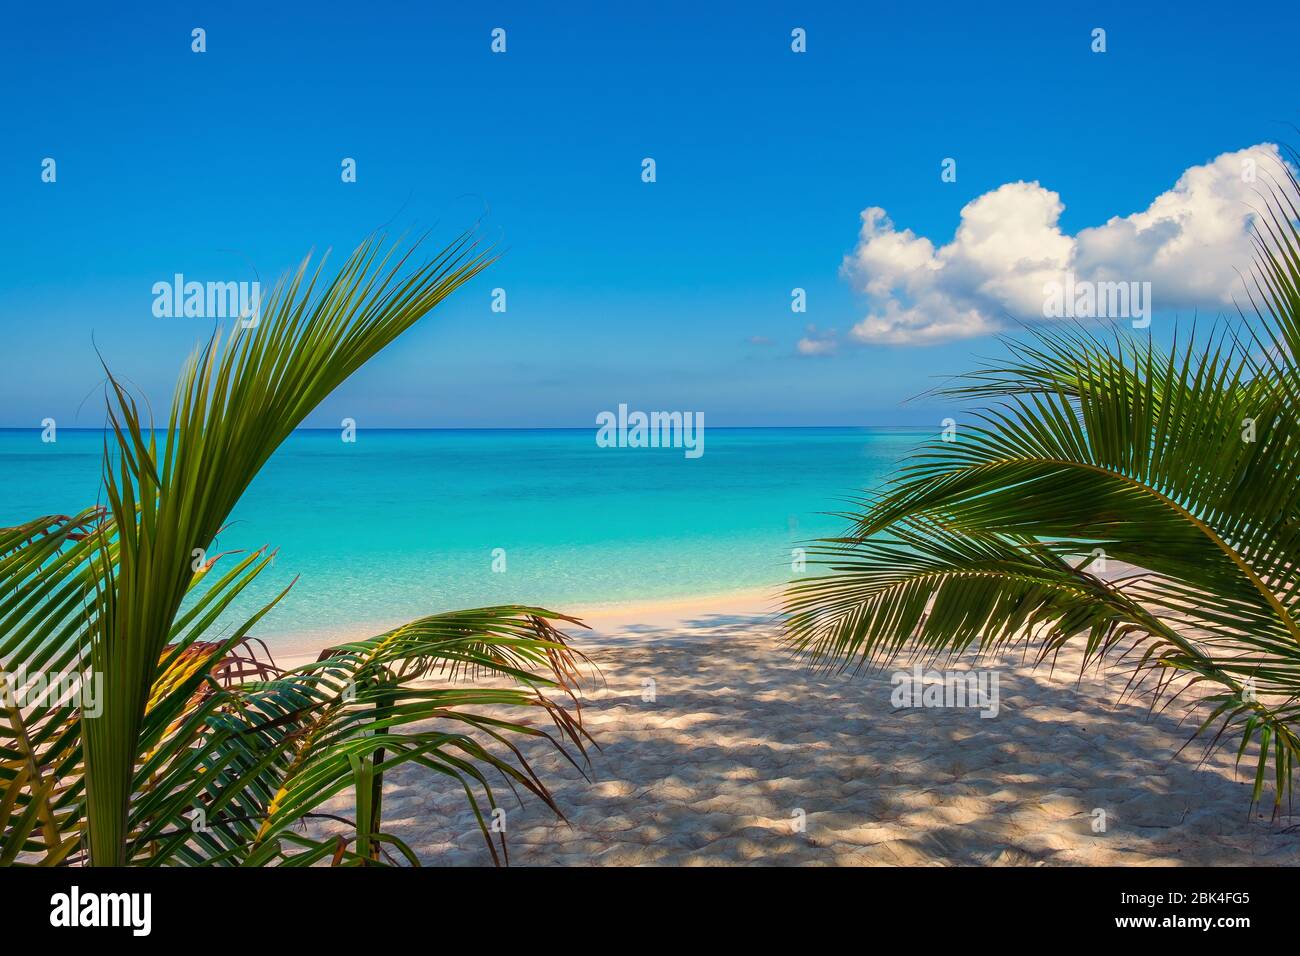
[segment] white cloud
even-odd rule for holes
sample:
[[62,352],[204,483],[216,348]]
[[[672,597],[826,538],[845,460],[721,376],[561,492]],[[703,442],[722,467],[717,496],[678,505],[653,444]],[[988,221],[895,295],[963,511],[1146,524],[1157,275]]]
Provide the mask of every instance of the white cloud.
[[[1187,169],[1170,190],[1157,197],[1146,210],[1068,235],[1058,225],[1064,206],[1059,195],[1036,182],[1008,183],[973,200],[961,210],[961,221],[951,242],[936,248],[931,240],[908,229],[899,230],[879,206],[864,209],[858,245],[844,260],[842,272],[870,300],[870,311],[849,333],[855,341],[872,343],[923,344],[988,334],[1003,329],[1007,315],[1016,320],[1042,320],[1046,284],[1064,281],[1066,273],[1091,282],[1150,282],[1155,309],[1223,306],[1241,289],[1237,269],[1246,270],[1252,261],[1250,230],[1260,192],[1281,161],[1277,145],[1260,144]],[[1248,159],[1258,164],[1258,182],[1248,181],[1242,172]]]
[[835,329],[819,331],[815,325],[810,324],[804,337],[799,340],[796,347],[798,354],[811,357],[832,355],[838,348],[837,334]]

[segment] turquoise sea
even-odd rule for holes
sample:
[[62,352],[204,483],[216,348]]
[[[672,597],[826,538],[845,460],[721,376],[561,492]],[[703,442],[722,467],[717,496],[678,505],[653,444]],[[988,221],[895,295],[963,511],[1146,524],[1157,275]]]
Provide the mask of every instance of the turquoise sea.
[[[878,484],[927,434],[911,428],[708,428],[704,456],[688,460],[681,449],[601,448],[595,443],[595,430],[362,430],[347,444],[336,430],[299,431],[282,447],[244,497],[213,551],[273,545],[280,553],[244,603],[270,596],[300,574],[290,594],[256,632],[263,637],[353,631],[362,625],[390,626],[437,610],[500,603],[542,604],[561,611],[617,602],[640,602],[775,585],[790,578],[790,549],[809,538],[840,531],[843,521],[822,513],[841,509],[844,497]],[[98,431],[62,431],[54,443],[42,443],[40,430],[0,430],[0,524],[7,525],[42,514],[73,512],[97,500],[102,436]]]

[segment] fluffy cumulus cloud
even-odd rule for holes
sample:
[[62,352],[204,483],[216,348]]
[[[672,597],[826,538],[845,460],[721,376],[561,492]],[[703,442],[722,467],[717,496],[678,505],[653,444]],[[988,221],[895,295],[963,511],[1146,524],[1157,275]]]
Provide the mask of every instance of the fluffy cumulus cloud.
[[983,335],[1003,329],[1007,320],[1042,320],[1047,287],[1059,282],[1150,282],[1150,297],[1155,309],[1223,306],[1241,289],[1237,270],[1249,267],[1252,254],[1250,232],[1262,189],[1281,168],[1278,147],[1263,143],[1187,169],[1170,190],[1157,197],[1145,210],[1067,235],[1058,224],[1064,205],[1059,195],[1036,182],[1007,183],[963,207],[953,240],[940,246],[908,229],[899,230],[881,207],[864,209],[858,245],[843,263],[843,273],[870,301],[869,313],[848,334],[864,343],[924,344]]

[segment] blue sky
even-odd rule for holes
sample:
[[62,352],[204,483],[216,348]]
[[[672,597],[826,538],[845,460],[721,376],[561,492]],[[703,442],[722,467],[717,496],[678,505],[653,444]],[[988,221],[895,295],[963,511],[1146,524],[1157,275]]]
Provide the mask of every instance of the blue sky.
[[[151,285],[178,272],[200,280],[271,279],[313,248],[346,251],[380,224],[452,232],[480,217],[507,255],[329,400],[308,424],[329,426],[348,415],[364,426],[592,426],[596,412],[617,407],[702,410],[711,425],[930,424],[939,406],[903,401],[998,349],[986,336],[922,346],[849,341],[869,307],[840,266],[856,244],[860,210],[872,206],[938,244],[951,240],[964,205],[1007,182],[1038,181],[1061,196],[1060,228],[1069,233],[1144,209],[1188,168],[1257,143],[1297,140],[1282,124],[1297,120],[1292,50],[1294,5],[1191,9],[1181,4],[887,4],[497,4],[161,3],[153,14],[100,4],[10,7],[0,28],[0,334],[0,426],[100,425],[96,347],[158,407],[166,405],[179,362],[210,329],[208,320],[153,317]],[[806,324],[837,330],[842,346],[825,358],[797,354]],[[808,314],[791,314],[790,289],[807,289]],[[791,28],[807,29],[808,53],[791,53]],[[490,311],[490,289],[507,289],[508,313]],[[490,53],[492,28],[507,29],[507,54]],[[357,159],[357,183],[340,182],[341,158]],[[942,158],[958,159],[957,182],[940,182]],[[1090,52],[1092,28],[1107,29],[1107,53]],[[57,159],[57,183],[41,183],[42,158]],[[192,28],[207,30],[207,53],[190,52]],[[641,182],[641,159],[656,159],[658,182]]]

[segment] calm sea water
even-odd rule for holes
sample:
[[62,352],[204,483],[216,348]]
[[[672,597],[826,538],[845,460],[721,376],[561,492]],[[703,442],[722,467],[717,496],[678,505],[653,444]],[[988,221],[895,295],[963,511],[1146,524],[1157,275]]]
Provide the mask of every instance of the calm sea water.
[[[276,565],[263,574],[241,607],[270,596],[299,574],[298,584],[256,633],[271,637],[391,625],[438,610],[501,603],[539,604],[562,610],[623,601],[646,601],[773,585],[790,578],[790,549],[805,539],[841,530],[841,520],[820,513],[841,509],[844,497],[876,484],[926,435],[914,430],[872,428],[708,429],[703,457],[687,460],[680,449],[598,448],[592,430],[403,430],[358,432],[356,443],[343,443],[337,431],[298,431],[277,453],[241,502],[215,550],[278,546]],[[98,432],[60,430],[57,443],[41,443],[39,430],[0,430],[0,525],[43,514],[73,512],[97,500],[102,438]],[[495,548],[504,550],[505,572],[493,571]]]

